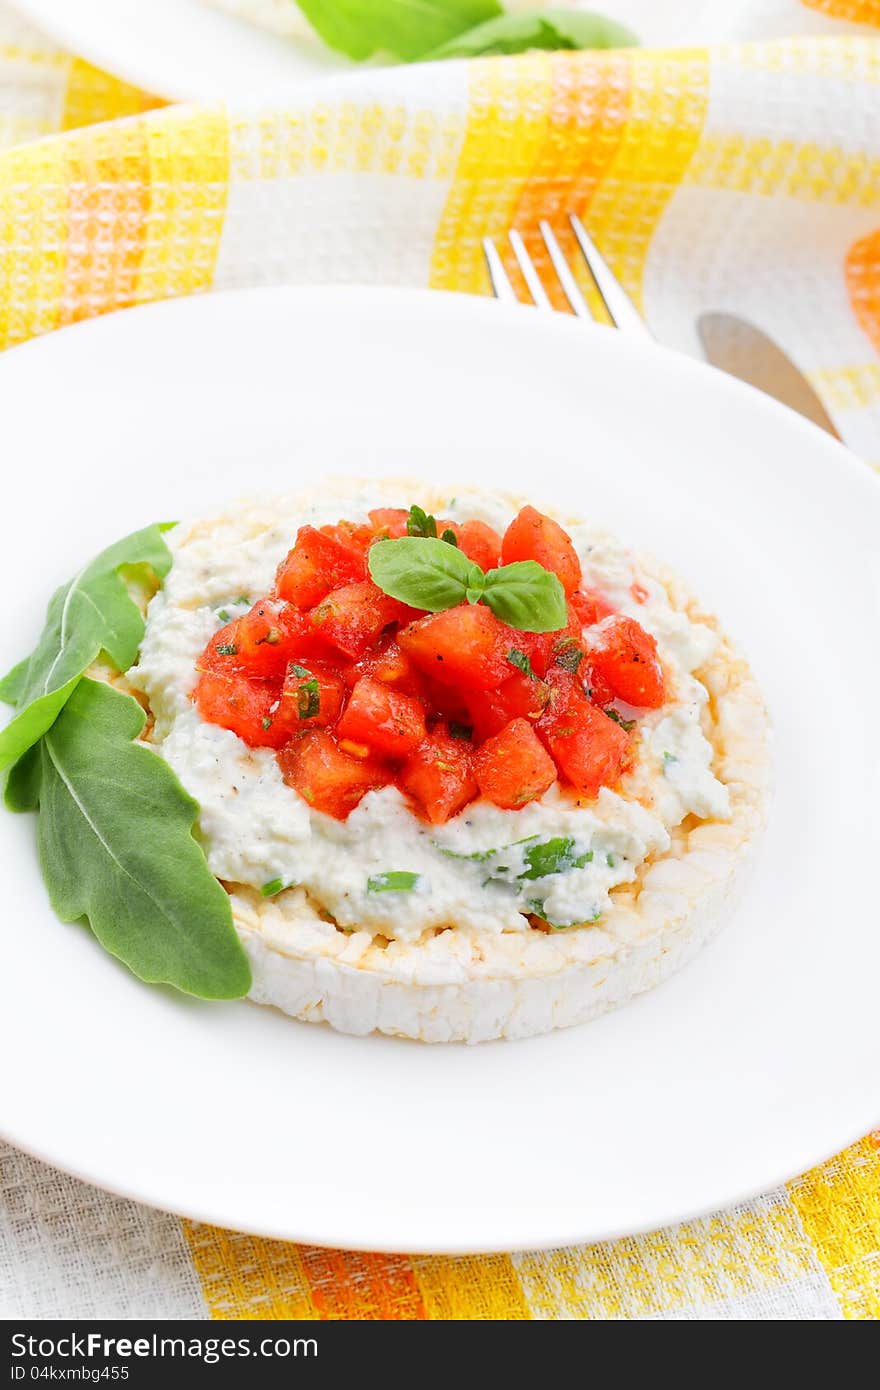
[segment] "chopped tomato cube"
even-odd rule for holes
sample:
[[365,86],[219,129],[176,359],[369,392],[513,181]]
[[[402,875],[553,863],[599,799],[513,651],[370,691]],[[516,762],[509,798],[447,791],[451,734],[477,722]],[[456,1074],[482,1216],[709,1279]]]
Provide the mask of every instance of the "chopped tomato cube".
[[410,514],[405,507],[374,507],[372,511],[367,513],[372,524],[374,534],[378,536],[386,536],[391,540],[397,540],[402,536],[406,536],[406,524]]
[[512,720],[519,717],[535,720],[542,713],[550,698],[550,688],[541,680],[534,679],[517,670],[495,690],[475,690],[467,692],[465,697],[471,724],[478,738],[483,740],[499,732]]
[[501,683],[511,672],[505,656],[512,646],[511,630],[497,619],[486,606],[465,604],[431,615],[400,630],[397,638],[399,645],[421,671],[442,683],[488,690]]
[[565,628],[547,633],[516,632],[515,645],[526,653],[529,657],[532,669],[538,677],[543,678],[551,665],[555,663],[557,656],[574,645],[580,645],[582,634],[581,625],[572,607],[568,607],[568,622]]
[[338,718],[342,707],[345,690],[344,682],[341,674],[325,663],[310,661],[307,666],[294,660],[289,665],[281,691],[282,707],[285,712],[285,722],[291,730],[303,727],[318,726],[324,727],[334,723]]
[[278,761],[284,780],[300,794],[311,807],[343,821],[368,791],[386,785],[390,778],[390,771],[378,758],[353,758],[338,747],[333,737],[325,729],[311,729],[292,740],[278,752]]
[[362,657],[390,623],[411,620],[413,610],[385,594],[369,579],[333,590],[310,614],[310,620],[314,631],[344,654],[354,659]]
[[388,636],[381,639],[376,649],[365,657],[356,669],[355,677],[350,684],[362,674],[370,675],[388,685],[412,695],[425,696],[425,680],[409,658],[401,649],[394,637]]
[[352,556],[353,563],[358,566],[362,575],[366,573],[366,553],[375,538],[375,534],[371,526],[342,520],[335,525],[323,525],[319,529],[322,534],[332,539]]
[[524,560],[534,560],[557,575],[566,593],[570,595],[577,590],[581,582],[581,565],[571,539],[559,524],[530,506],[525,506],[506,530],[502,543],[502,560],[506,564]]
[[441,824],[461,810],[478,793],[478,786],[472,770],[473,752],[468,740],[451,736],[445,725],[438,725],[408,758],[399,775],[400,786],[415,801],[422,816],[432,824]]
[[223,672],[242,671],[255,678],[281,678],[292,655],[316,650],[319,646],[304,615],[292,605],[275,598],[265,598],[257,601],[248,613],[228,623],[212,636],[198,660],[197,669]]
[[366,550],[352,545],[349,538],[344,544],[333,532],[335,528],[320,531],[309,525],[299,528],[295,545],[278,569],[276,576],[276,588],[278,595],[304,609],[313,608],[331,589],[364,579],[366,571]]
[[613,607],[597,589],[585,587],[570,595],[570,604],[583,628],[593,625],[615,612]]
[[622,615],[616,615],[602,622],[589,653],[591,686],[601,682],[612,692],[612,696],[636,707],[658,708],[665,702],[666,694],[664,677],[657,653],[656,639],[633,619]]
[[518,717],[506,725],[502,731],[491,737],[478,749],[473,769],[481,792],[496,805],[505,809],[517,809],[542,795],[556,781],[556,767],[528,721]]
[[[494,529],[482,521],[474,520],[453,527],[451,523],[445,523],[455,532],[459,548],[467,557],[484,571],[497,567],[501,561],[501,539]],[[438,534],[442,534],[441,526],[438,522]]]
[[611,785],[618,780],[629,757],[630,743],[626,730],[590,703],[575,676],[561,670],[551,673],[549,679],[552,690],[551,700],[547,710],[538,723],[538,730],[563,777],[583,796],[595,796],[602,785]]
[[251,747],[280,747],[291,737],[291,727],[286,721],[278,683],[250,678],[242,672],[219,673],[212,671],[203,671],[192,695],[203,719],[235,733]]
[[426,728],[424,707],[417,698],[391,688],[380,681],[364,676],[354,686],[344,713],[337,727],[339,738],[364,744],[387,757],[398,759],[407,757],[425,738]]

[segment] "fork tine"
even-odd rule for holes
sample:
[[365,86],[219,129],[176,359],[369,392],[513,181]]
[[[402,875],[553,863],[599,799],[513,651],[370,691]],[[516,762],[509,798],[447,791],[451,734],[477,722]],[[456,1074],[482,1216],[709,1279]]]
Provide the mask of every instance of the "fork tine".
[[569,213],[569,219],[580,249],[613,324],[621,331],[650,338],[651,334],[634,304],[618,281],[577,215]]
[[553,307],[541,282],[536,269],[520,234],[517,230],[513,229],[508,232],[509,241],[534,304],[539,309],[551,312]]
[[487,236],[482,239],[482,246],[487,265],[494,294],[499,301],[511,303],[519,303],[518,299],[492,238]]
[[569,267],[556,237],[548,222],[542,220],[539,224],[540,231],[555,271],[567,299],[575,315],[589,319],[594,318]]

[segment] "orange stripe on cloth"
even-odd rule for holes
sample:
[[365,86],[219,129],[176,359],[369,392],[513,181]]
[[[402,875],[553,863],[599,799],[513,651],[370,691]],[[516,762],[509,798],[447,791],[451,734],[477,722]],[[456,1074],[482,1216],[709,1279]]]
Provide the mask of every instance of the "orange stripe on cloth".
[[90,139],[68,144],[66,176],[68,187],[68,248],[63,288],[60,323],[68,323],[133,304],[137,297],[137,283],[146,241],[146,231],[150,205],[150,168],[144,123],[132,123],[121,140],[118,129],[96,128]]
[[181,1224],[211,1317],[220,1320],[292,1319],[313,1320],[318,1317],[299,1247],[289,1243],[264,1239],[184,1220]]
[[[590,296],[593,283],[577,252],[567,216],[570,211],[584,217],[596,192],[618,152],[629,114],[631,87],[631,62],[626,50],[602,54],[555,55],[552,66],[552,86],[547,133],[532,172],[519,198],[511,220],[521,233],[556,309],[568,307],[552,269],[538,225],[541,218],[550,221],[583,290]],[[507,271],[516,273],[512,261]]]
[[880,26],[880,0],[800,0],[806,8],[826,13],[830,17]]
[[416,1320],[426,1318],[425,1308],[410,1259],[405,1256],[351,1252],[300,1246],[301,1257],[315,1307],[322,1320]]
[[849,299],[858,322],[876,350],[880,353],[880,229],[856,241],[850,248],[845,261],[845,276]]
[[509,228],[523,189],[540,156],[550,123],[550,104],[553,85],[553,63],[548,54],[538,53],[504,61],[474,60],[468,69],[469,108],[466,128],[456,171],[435,238],[430,277],[431,287],[485,293],[489,287],[480,238],[500,233]]
[[511,1258],[504,1254],[468,1257],[414,1257],[412,1261],[427,1317],[432,1320],[529,1320],[531,1316],[521,1283]]
[[834,1159],[788,1184],[789,1193],[805,1230],[839,1300],[845,1317],[854,1320],[880,1320],[880,1152],[880,1132],[875,1132]]

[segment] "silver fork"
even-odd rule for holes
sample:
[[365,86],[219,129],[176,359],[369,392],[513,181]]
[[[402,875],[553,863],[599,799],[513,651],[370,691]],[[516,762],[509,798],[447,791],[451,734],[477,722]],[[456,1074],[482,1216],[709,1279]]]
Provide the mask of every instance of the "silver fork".
[[[764,391],[839,439],[840,434],[811,383],[779,345],[747,320],[726,312],[706,312],[697,321],[696,326],[706,359],[713,365]],[[578,216],[569,213],[569,220],[580,251],[612,325],[629,335],[652,339],[650,331],[627,293],[619,283]],[[575,315],[590,320],[594,318],[551,226],[543,219],[538,226],[564,297]],[[520,233],[513,228],[508,234],[509,243],[535,308],[552,312],[554,307]],[[487,236],[482,243],[494,294],[501,302],[520,303],[495,242]]]
[[[648,338],[652,335],[626,292],[617,280],[578,216],[569,213],[569,221],[596,288],[613,325],[624,332]],[[557,238],[549,223],[543,220],[539,224],[539,230],[562,290],[574,314],[590,320],[594,317],[570,268]],[[508,234],[508,240],[534,305],[537,309],[553,311],[553,307],[538,273],[519,232],[513,228]],[[520,302],[493,239],[486,237],[482,243],[495,296],[503,302]]]

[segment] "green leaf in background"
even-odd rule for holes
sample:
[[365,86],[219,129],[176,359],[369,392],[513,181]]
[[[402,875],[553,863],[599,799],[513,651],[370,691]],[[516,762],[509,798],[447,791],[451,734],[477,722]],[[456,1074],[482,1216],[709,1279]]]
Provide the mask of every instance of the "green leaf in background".
[[42,871],[54,910],[66,922],[86,917],[100,943],[143,981],[167,983],[188,994],[210,999],[231,999],[247,994],[251,981],[249,964],[234,930],[229,898],[212,873],[192,832],[198,809],[170,768],[154,751],[135,741],[146,721],[138,702],[100,682],[82,678],[47,734],[12,769],[5,792],[11,810],[39,809],[38,844]]
[[534,632],[556,631],[564,627],[568,619],[565,594],[558,577],[533,560],[515,562],[486,572],[483,600],[500,620],[519,630]]
[[298,6],[317,33],[329,47],[355,60],[364,60],[377,53],[388,53],[404,61],[412,61],[448,42],[468,30],[503,13],[498,0],[297,0]]
[[377,541],[369,548],[368,561],[370,573],[375,583],[387,594],[414,607],[434,612],[442,611],[464,601],[470,586],[482,590],[484,579],[482,571],[457,548],[439,539],[428,537],[408,536]]
[[579,50],[629,47],[639,44],[636,36],[624,26],[594,13],[552,8],[496,16],[421,56],[427,61],[451,58],[516,54],[532,50]]
[[144,631],[144,620],[120,573],[123,569],[147,566],[160,581],[171,567],[172,557],[161,535],[168,526],[154,525],[137,532],[108,547],[51,597],[41,639],[28,659],[15,667],[0,683],[0,698],[17,706],[18,713],[0,734],[0,771],[18,759],[50,728],[86,669],[105,651],[117,670],[124,671],[134,663]]

